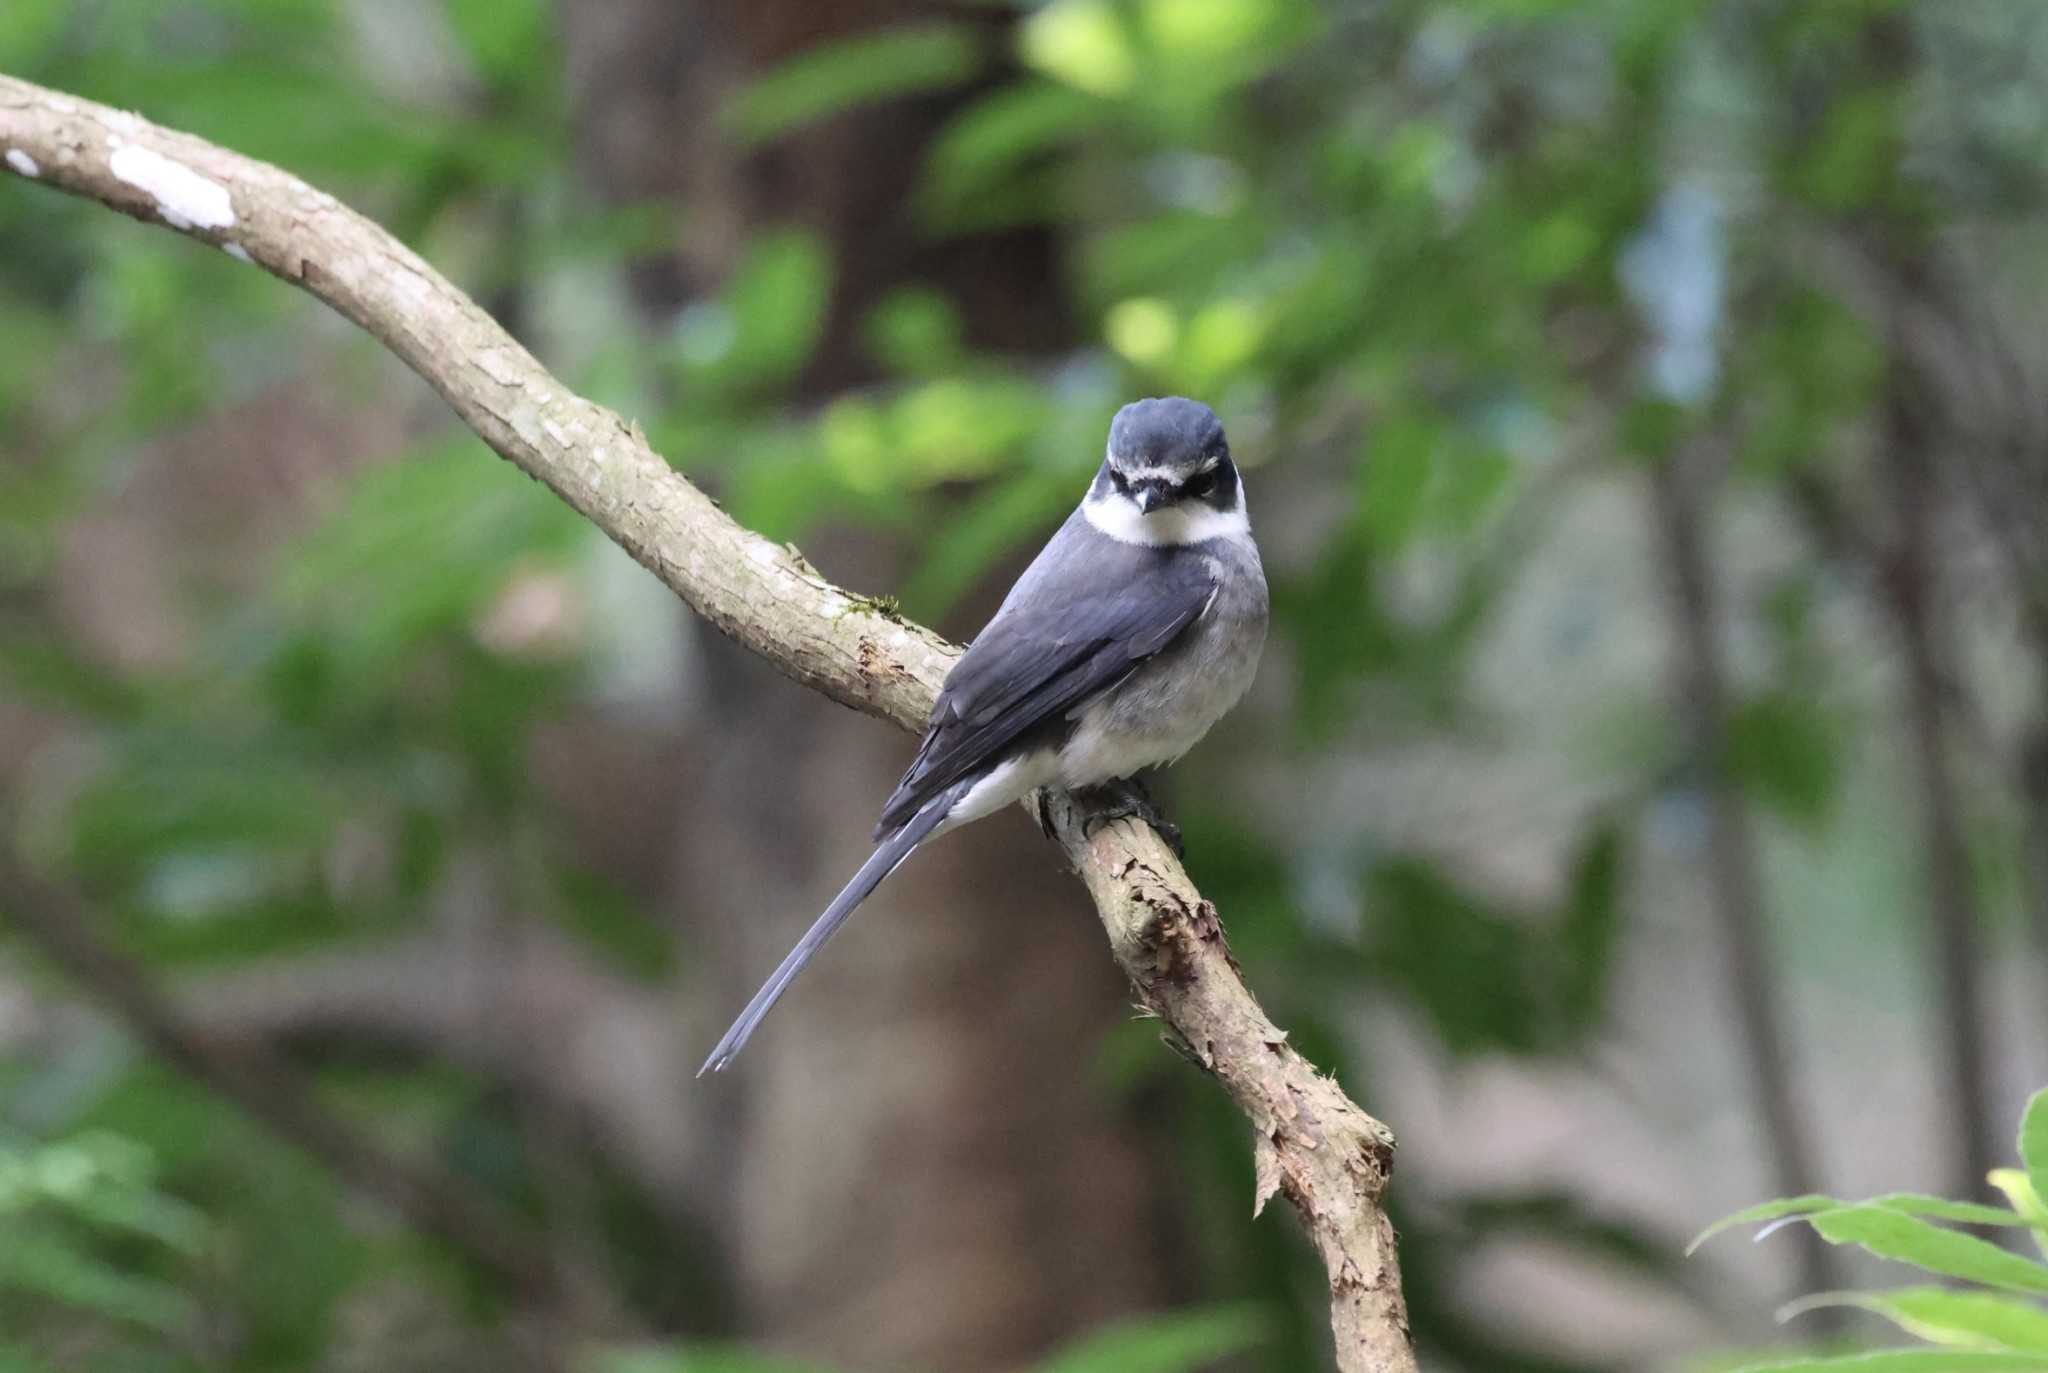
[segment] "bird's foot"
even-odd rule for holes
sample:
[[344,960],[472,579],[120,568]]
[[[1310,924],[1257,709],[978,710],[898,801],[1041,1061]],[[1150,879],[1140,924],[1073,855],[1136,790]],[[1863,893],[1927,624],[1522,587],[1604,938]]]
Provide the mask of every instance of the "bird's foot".
[[1172,849],[1178,858],[1185,858],[1185,843],[1180,827],[1165,817],[1152,798],[1148,787],[1138,778],[1117,780],[1087,789],[1083,794],[1092,811],[1087,823],[1091,835],[1095,826],[1120,818],[1136,818],[1151,826]]
[[1057,839],[1055,826],[1051,816],[1050,805],[1053,794],[1051,788],[1041,788],[1033,794],[1033,812],[1044,836],[1048,839]]

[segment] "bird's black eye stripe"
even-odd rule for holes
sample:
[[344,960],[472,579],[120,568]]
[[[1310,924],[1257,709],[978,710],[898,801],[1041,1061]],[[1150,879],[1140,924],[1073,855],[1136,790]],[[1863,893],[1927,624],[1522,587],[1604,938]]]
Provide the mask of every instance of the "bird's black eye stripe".
[[1196,475],[1187,482],[1184,489],[1188,496],[1198,498],[1206,496],[1214,490],[1216,479],[1215,469],[1211,469]]
[[1109,474],[1114,488],[1119,494],[1128,495],[1130,491],[1130,486],[1125,476],[1119,471],[1112,467]]

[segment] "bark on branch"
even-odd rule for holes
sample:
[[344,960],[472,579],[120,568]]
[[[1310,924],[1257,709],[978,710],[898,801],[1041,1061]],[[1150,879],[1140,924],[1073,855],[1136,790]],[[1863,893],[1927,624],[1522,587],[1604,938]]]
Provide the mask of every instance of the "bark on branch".
[[[825,580],[796,551],[741,528],[653,452],[636,426],[569,391],[473,302],[378,226],[290,174],[122,112],[0,75],[0,167],[225,250],[317,296],[381,341],[423,377],[495,451],[547,486],[648,567],[701,616],[805,686],[915,732],[959,650],[933,633]],[[1158,836],[1126,821],[1100,825],[1063,797],[1052,808],[1057,837],[1094,898],[1118,962],[1188,1055],[1215,1075],[1254,1127],[1260,1206],[1277,1191],[1297,1210],[1328,1270],[1337,1361],[1343,1373],[1411,1373],[1415,1369],[1391,1226],[1382,1205],[1393,1149],[1392,1135],[1291,1049],[1246,987],[1226,947],[1216,915]]]

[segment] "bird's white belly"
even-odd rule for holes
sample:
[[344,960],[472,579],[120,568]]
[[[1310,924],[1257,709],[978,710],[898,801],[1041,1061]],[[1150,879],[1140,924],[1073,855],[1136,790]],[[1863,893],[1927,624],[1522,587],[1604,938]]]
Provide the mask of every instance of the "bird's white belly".
[[994,769],[964,795],[933,833],[941,833],[986,816],[1023,799],[1033,791],[1059,781],[1058,754],[1051,750],[1041,750],[1007,760]]
[[1147,768],[1170,765],[1195,746],[1242,697],[1254,677],[1265,629],[1263,587],[1257,597],[1244,597],[1245,607],[1221,603],[1198,623],[1184,642],[1168,653],[1146,663],[1123,682],[1086,707],[1058,756],[1058,780],[1063,787],[1084,787],[1131,776]]
[[1084,715],[1071,738],[1057,756],[1057,780],[1063,787],[1078,788],[1132,776],[1146,769],[1171,764],[1192,748],[1207,732],[1215,717],[1198,722],[1189,720],[1187,728],[1169,732],[1136,732],[1124,727],[1115,710],[1103,705]]
[[1074,731],[1060,748],[1035,751],[1004,761],[962,797],[937,833],[983,818],[1043,787],[1082,788],[1136,775],[1143,770],[1172,763],[1196,745],[1243,694],[1256,666],[1255,655],[1233,670],[1210,672],[1163,671],[1169,664],[1147,665],[1122,686],[1090,704],[1076,720]]

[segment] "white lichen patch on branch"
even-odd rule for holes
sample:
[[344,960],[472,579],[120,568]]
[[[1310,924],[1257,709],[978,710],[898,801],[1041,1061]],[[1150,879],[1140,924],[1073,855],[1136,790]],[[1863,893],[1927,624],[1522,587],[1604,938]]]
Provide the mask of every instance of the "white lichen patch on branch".
[[24,150],[17,148],[11,148],[6,152],[5,160],[8,166],[23,177],[34,178],[40,176],[40,168],[32,156]]
[[254,260],[248,251],[238,243],[226,242],[221,245],[224,252],[242,262],[253,264]]
[[150,195],[166,223],[177,229],[225,229],[237,223],[228,189],[179,162],[144,147],[114,140],[108,170],[117,179]]
[[515,405],[500,412],[500,416],[528,449],[537,452],[541,449],[542,430],[533,410],[527,405]]
[[518,387],[524,384],[524,371],[515,359],[502,347],[486,347],[476,354],[476,364],[484,373],[501,386]]
[[393,260],[391,282],[410,307],[417,309],[424,308],[430,303],[433,292],[431,284],[426,277],[402,260]]

